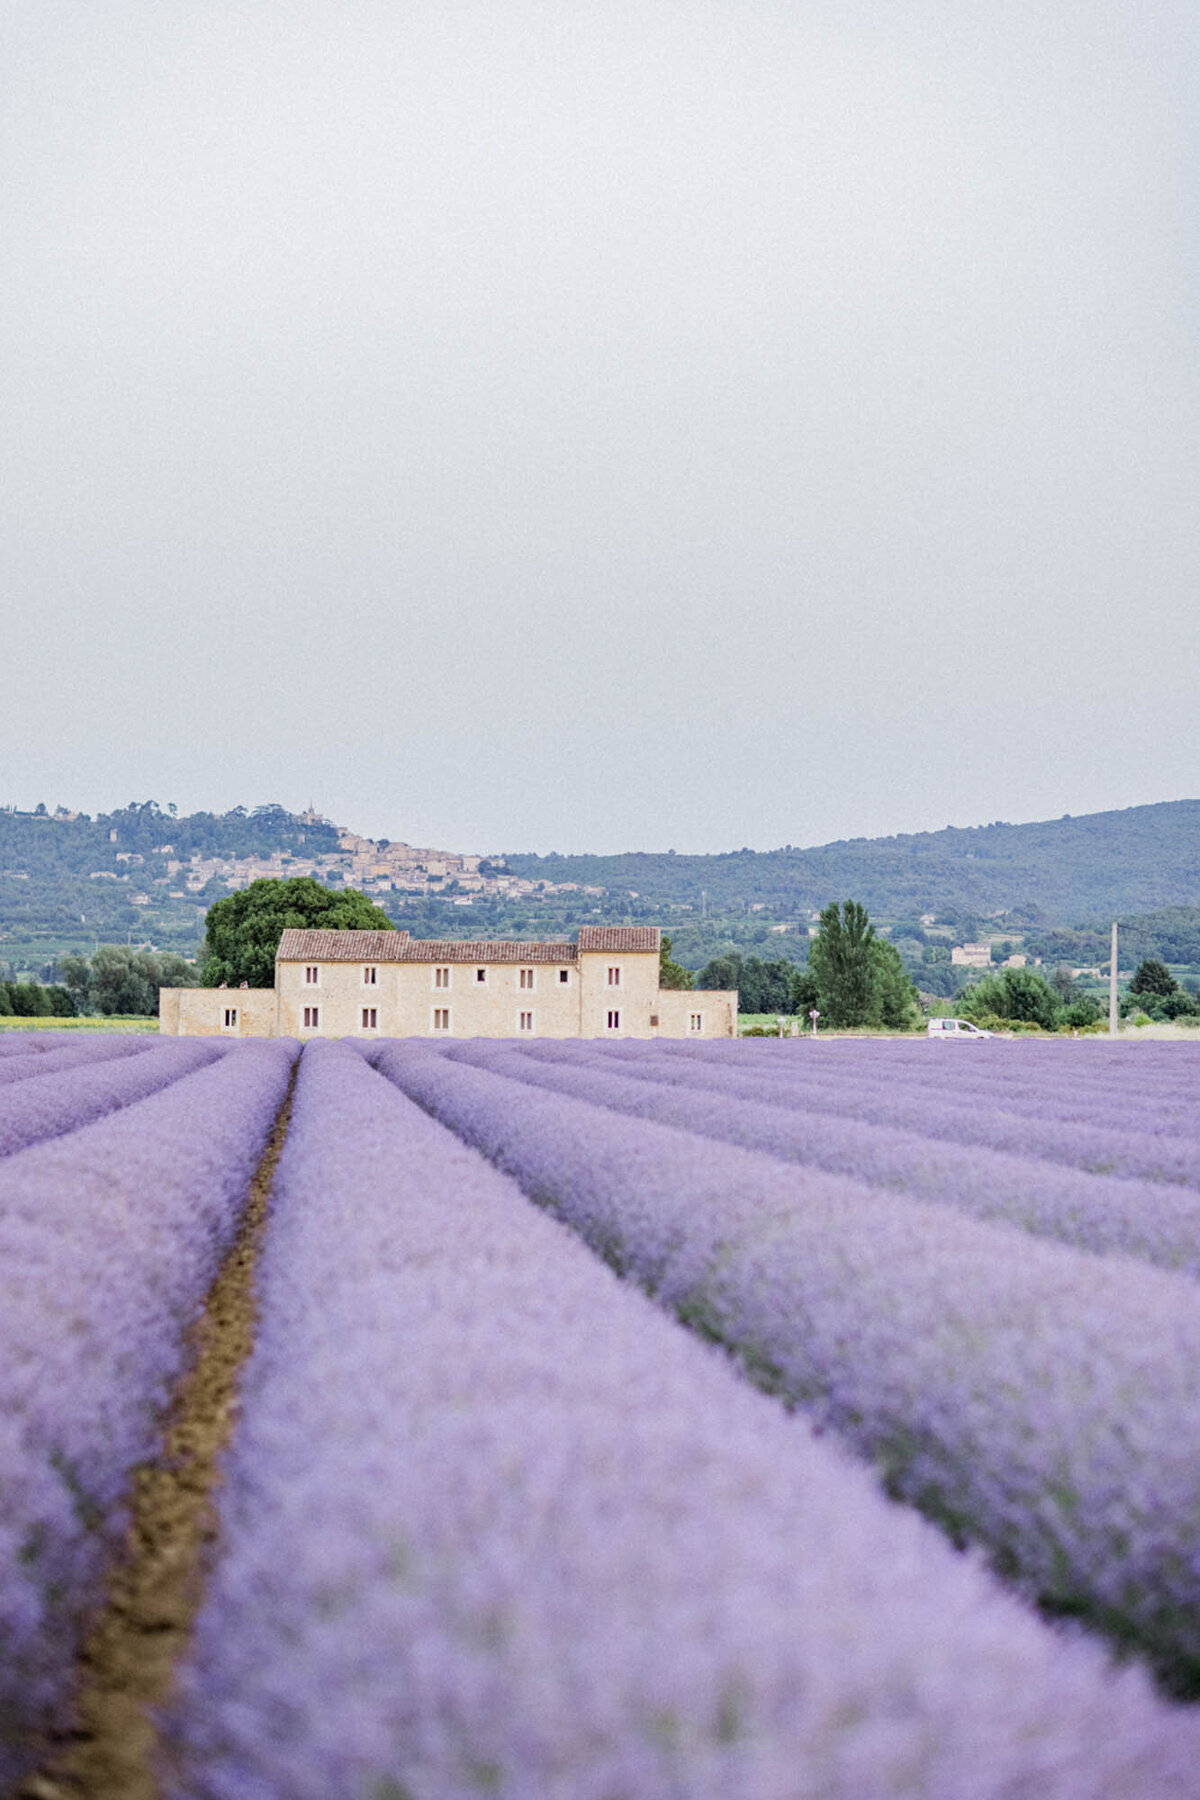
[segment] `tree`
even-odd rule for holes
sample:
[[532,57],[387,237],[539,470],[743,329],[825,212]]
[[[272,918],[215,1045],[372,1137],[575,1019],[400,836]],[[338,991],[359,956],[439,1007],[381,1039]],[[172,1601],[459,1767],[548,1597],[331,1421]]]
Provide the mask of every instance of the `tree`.
[[726,990],[739,989],[743,960],[741,953],[734,951],[712,958],[701,970],[697,978],[697,986],[703,990]]
[[768,960],[756,957],[748,957],[743,961],[738,981],[739,1010],[753,1014],[789,1014],[792,1010],[792,997],[794,965],[786,959]]
[[89,1002],[90,967],[87,959],[80,955],[63,956],[59,964],[59,971],[63,983],[73,999],[76,1012],[83,1012]]
[[1002,1020],[1037,1024],[1048,1031],[1057,1024],[1058,1002],[1054,990],[1038,971],[1030,969],[1006,969],[1000,975],[987,977],[965,990],[958,1004],[964,1016],[976,1018],[990,1015]]
[[59,967],[63,985],[46,988],[55,1012],[65,1017],[92,1011],[105,1015],[154,1016],[158,1009],[158,993],[161,986],[186,987],[199,985],[199,975],[194,965],[175,953],[146,952],[123,945],[102,945],[91,962],[80,956],[62,957]]
[[1050,981],[1062,1004],[1069,1004],[1076,995],[1076,982],[1069,965],[1060,963],[1053,970]]
[[1163,962],[1154,958],[1147,958],[1140,962],[1129,985],[1129,991],[1134,994],[1157,995],[1164,996],[1174,994],[1178,989],[1178,985]]
[[283,931],[288,928],[334,930],[394,930],[391,919],[362,893],[354,889],[332,892],[308,876],[288,879],[258,879],[239,892],[217,901],[207,912],[201,979],[206,986],[247,984],[251,987],[266,988],[273,986],[275,956]]
[[834,901],[821,912],[818,932],[809,947],[809,969],[817,984],[819,1009],[828,1027],[852,1028],[870,1023],[875,993],[875,961],[871,950],[876,938],[865,908],[856,901],[846,900],[841,907]]
[[872,945],[874,982],[874,1000],[871,1021],[887,1028],[900,1030],[913,1029],[921,1020],[920,1007],[915,987],[895,946],[886,940],[875,939]]
[[659,986],[663,989],[678,990],[689,990],[694,988],[696,978],[692,972],[672,959],[672,941],[669,935],[663,934],[660,946]]
[[201,985],[201,977],[196,965],[177,954],[168,952],[157,955],[156,959],[158,966],[156,986],[177,987],[193,987]]
[[158,973],[156,964],[153,972],[146,966],[154,960],[144,953],[119,945],[101,945],[92,960],[89,985],[89,999],[96,1010],[103,1016],[153,1016],[158,1010],[158,987],[152,975]]
[[45,989],[35,982],[19,982],[11,985],[9,990],[12,1016],[25,1017],[36,1017],[51,1016],[52,1006]]
[[807,1014],[818,1005],[818,986],[815,978],[809,970],[804,968],[795,968],[793,972],[790,999],[789,1011],[795,1014]]

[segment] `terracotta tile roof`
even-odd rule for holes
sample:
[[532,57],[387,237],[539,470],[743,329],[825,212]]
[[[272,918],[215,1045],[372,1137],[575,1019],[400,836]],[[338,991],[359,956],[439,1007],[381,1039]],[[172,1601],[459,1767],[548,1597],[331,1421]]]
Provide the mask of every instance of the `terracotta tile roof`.
[[289,929],[283,933],[276,960],[287,962],[460,963],[494,964],[573,963],[576,959],[576,945],[568,942],[413,940],[407,931],[340,931]]
[[411,940],[401,948],[393,960],[410,962],[496,964],[574,963],[576,959],[576,945],[567,942],[482,940],[478,941],[445,940]]
[[661,945],[660,928],[643,926],[635,927],[583,926],[578,933],[578,951],[583,952],[650,952],[659,953]]
[[582,927],[577,944],[561,941],[459,940],[414,940],[407,931],[344,931],[289,929],[283,932],[276,961],[396,963],[567,964],[576,962],[578,951],[659,953],[660,929],[649,927]]
[[407,931],[291,929],[284,929],[276,957],[277,961],[293,961],[382,962],[399,960],[401,947],[409,941],[410,935]]

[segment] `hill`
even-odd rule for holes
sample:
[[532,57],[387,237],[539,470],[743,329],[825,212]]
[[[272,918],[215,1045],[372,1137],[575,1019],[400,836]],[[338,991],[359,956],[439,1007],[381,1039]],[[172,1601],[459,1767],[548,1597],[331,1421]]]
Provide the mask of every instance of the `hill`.
[[[1137,926],[1136,945],[1175,964],[1200,965],[1194,909],[1200,905],[1200,801],[1179,801],[1026,825],[1003,824],[763,852],[744,850],[706,857],[644,852],[613,856],[510,855],[488,858],[363,838],[311,812],[295,816],[277,805],[183,816],[146,801],[103,815],[0,810],[0,975],[49,971],[66,951],[90,952],[96,942],[135,942],[194,956],[211,902],[261,876],[311,874],[325,883],[363,888],[401,925],[418,935],[444,937],[553,937],[572,934],[582,922],[661,923],[671,932],[679,959],[694,970],[726,951],[804,961],[809,918],[832,898],[856,897],[924,964],[950,958],[948,945],[992,930],[1047,960],[1091,964],[1103,958],[1107,922],[1116,916]],[[921,915],[937,916],[927,943]]]
[[834,897],[854,896],[881,918],[957,913],[983,917],[1005,915],[1028,924],[1080,925],[1124,914],[1200,903],[1200,800],[1185,800],[1022,825],[1004,823],[874,839],[852,839],[813,848],[692,856],[669,853],[630,853],[612,856],[508,855],[492,862],[527,880],[587,884],[632,894],[650,905],[703,907],[710,914],[754,905],[783,917],[818,909]]

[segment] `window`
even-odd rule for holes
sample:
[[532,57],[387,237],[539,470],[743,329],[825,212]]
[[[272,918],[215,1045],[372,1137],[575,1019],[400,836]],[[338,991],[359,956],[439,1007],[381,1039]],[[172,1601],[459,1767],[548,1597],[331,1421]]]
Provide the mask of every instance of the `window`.
[[532,967],[522,967],[519,972],[519,985],[521,989],[533,989],[534,985],[534,976],[535,972]]
[[567,984],[569,981],[569,970],[565,968],[561,968],[558,973],[559,984]]
[[651,1014],[650,1016],[649,1023],[651,1028],[656,1029],[659,1027],[660,1021],[659,1015]]
[[519,1028],[521,1032],[533,1032],[534,1028],[534,1014],[530,1011],[522,1011],[519,1015]]
[[483,967],[477,967],[475,973],[476,982],[481,984],[486,982],[487,969]]
[[319,1007],[314,1005],[303,1007],[303,1025],[305,1029],[319,1029]]
[[703,1015],[699,1013],[694,1013],[690,1015],[690,1023],[689,1028],[692,1033],[703,1033]]
[[304,979],[306,985],[318,985],[319,979],[319,966],[313,965],[307,965],[305,968],[305,974]]
[[434,970],[434,986],[438,989],[449,989],[451,971],[449,966],[437,966]]
[[448,1008],[442,1009],[434,1009],[433,1016],[433,1031],[450,1031],[450,1012]]
[[608,1030],[620,1030],[620,1012],[616,1010],[609,1010],[607,1016]]
[[363,985],[373,986],[377,985],[377,966],[363,966]]
[[232,1030],[237,1028],[238,1024],[238,1009],[226,1007],[223,1013],[223,1028]]
[[619,966],[616,967],[610,966],[607,972],[607,983],[609,987],[619,987],[621,984],[621,970]]
[[361,1012],[362,1030],[377,1030],[377,1009],[373,1007],[364,1007]]

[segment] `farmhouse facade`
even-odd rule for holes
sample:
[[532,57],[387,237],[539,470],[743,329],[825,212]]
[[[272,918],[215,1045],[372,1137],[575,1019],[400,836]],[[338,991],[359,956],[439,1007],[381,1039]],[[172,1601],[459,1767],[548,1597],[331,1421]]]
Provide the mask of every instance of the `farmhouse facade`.
[[165,988],[160,991],[160,1032],[167,1035],[328,1037],[691,1038],[736,1037],[737,991],[660,989],[659,983],[661,935],[657,927],[582,927],[576,942],[418,940],[405,931],[285,930],[276,955],[274,988]]

